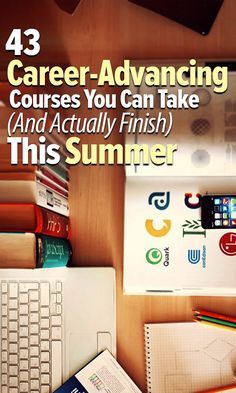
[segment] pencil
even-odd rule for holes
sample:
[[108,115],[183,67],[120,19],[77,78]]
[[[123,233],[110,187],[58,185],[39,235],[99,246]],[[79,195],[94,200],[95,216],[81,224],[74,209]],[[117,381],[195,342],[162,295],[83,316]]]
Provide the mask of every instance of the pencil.
[[199,392],[196,393],[215,393],[219,392],[230,391],[234,389],[236,389],[236,384],[232,384],[234,385],[229,385],[222,387],[215,388]]
[[225,326],[230,326],[228,327],[236,328],[236,324],[231,322],[221,320],[209,317],[202,315],[197,315],[197,319],[202,320],[203,320],[214,323]]
[[214,318],[223,320],[228,321],[234,323],[236,323],[236,318],[229,316],[224,315],[219,313],[216,313],[200,309],[197,309],[192,311],[196,314],[199,314],[207,316]]
[[203,320],[202,320],[195,318],[193,319],[194,321],[207,326],[216,327],[223,329],[232,331],[236,332],[236,329],[235,328],[223,325],[219,325],[219,324]]

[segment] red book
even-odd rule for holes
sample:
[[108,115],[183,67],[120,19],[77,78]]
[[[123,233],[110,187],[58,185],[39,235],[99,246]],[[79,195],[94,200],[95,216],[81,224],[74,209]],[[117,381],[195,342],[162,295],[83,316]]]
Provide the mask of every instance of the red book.
[[0,204],[0,232],[28,232],[35,233],[62,238],[69,238],[70,231],[69,220],[65,217],[46,209],[45,209],[33,204]]

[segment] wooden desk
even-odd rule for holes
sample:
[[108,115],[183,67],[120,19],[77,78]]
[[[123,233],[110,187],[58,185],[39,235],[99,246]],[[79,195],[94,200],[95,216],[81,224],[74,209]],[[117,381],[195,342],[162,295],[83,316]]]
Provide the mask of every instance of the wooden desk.
[[[53,1],[32,2],[28,0],[23,0],[19,2],[7,2],[1,12],[2,18],[0,44],[4,44],[13,27],[30,27],[36,27],[41,31],[42,49],[39,59],[41,63],[48,61],[55,64],[69,62],[75,65],[89,65],[96,68],[103,59],[111,59],[114,65],[118,65],[125,58],[134,59],[213,58],[236,58],[236,0],[226,0],[214,26],[209,36],[203,37],[169,20],[134,5],[125,0],[84,0],[73,17],[59,10]],[[74,256],[74,263],[81,266],[88,265],[115,266],[117,273],[117,325],[118,359],[143,392],[145,391],[145,381],[143,323],[148,322],[185,321],[191,319],[191,310],[193,306],[204,306],[210,309],[231,313],[236,305],[236,299],[224,298],[193,298],[126,296],[122,295],[123,233],[124,173],[123,167],[83,167],[79,166],[71,170],[71,214]],[[114,135],[108,140],[112,143],[120,142],[121,136]],[[95,137],[93,142],[104,141],[102,137]],[[7,61],[8,57],[5,52],[3,60]]]

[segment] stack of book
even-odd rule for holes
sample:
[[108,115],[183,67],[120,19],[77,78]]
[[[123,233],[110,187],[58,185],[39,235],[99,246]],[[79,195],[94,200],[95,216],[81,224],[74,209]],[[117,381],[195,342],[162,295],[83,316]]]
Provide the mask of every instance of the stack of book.
[[[21,156],[19,153],[19,161],[17,165],[11,165],[11,156],[10,145],[6,143],[7,133],[6,129],[0,129],[0,138],[0,254],[1,256],[0,267],[13,268],[58,267],[67,265],[70,261],[72,252],[69,240],[70,231],[69,228],[69,205],[68,201],[69,191],[69,172],[67,167],[62,162],[55,166],[45,165],[24,165],[21,160]],[[40,135],[33,136],[35,144]],[[58,143],[55,137],[49,136],[55,141],[52,143]],[[5,108],[1,108],[1,112],[8,112]]]

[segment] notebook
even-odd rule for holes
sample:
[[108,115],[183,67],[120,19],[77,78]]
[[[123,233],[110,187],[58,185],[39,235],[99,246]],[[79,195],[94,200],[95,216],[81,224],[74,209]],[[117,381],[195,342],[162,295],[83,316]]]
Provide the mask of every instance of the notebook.
[[[204,230],[201,225],[201,196],[208,194],[236,195],[236,71],[235,62],[228,63],[229,90],[222,94],[216,94],[212,88],[205,87],[201,88],[191,87],[183,88],[184,93],[191,94],[195,92],[199,97],[201,104],[198,109],[175,109],[170,111],[173,116],[173,125],[171,133],[166,137],[160,129],[158,133],[144,132],[144,125],[141,131],[128,126],[125,143],[152,146],[156,144],[177,144],[178,146],[173,165],[126,165],[124,240],[124,292],[128,294],[219,295],[235,295],[236,291],[234,279],[236,272],[235,258],[236,254],[236,227],[230,230],[227,226],[223,229]],[[152,117],[168,116],[168,109],[161,110],[157,92],[158,87],[148,87],[143,83],[140,88],[129,86],[132,93],[149,94],[154,97],[155,109],[133,109],[132,114],[136,119],[145,119],[148,114]],[[140,61],[134,63],[135,66],[154,65],[160,66],[164,64],[177,68],[187,62],[183,61],[150,62]],[[198,64],[215,68],[217,64],[227,63],[210,61],[198,61]],[[178,87],[167,87],[170,94],[178,94]],[[232,255],[227,251],[228,247],[233,247]]]
[[[236,336],[234,331],[200,325],[194,322],[187,323],[145,324],[145,331],[146,369],[147,381],[147,389],[148,393],[194,393],[235,383],[234,371],[236,370]],[[236,389],[230,391],[235,393]]]

